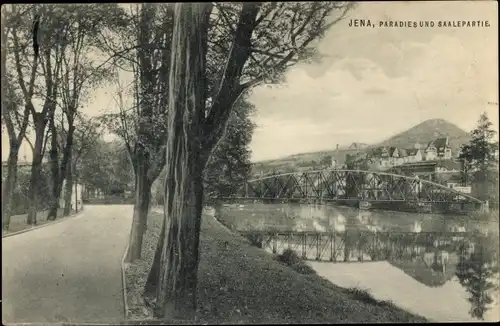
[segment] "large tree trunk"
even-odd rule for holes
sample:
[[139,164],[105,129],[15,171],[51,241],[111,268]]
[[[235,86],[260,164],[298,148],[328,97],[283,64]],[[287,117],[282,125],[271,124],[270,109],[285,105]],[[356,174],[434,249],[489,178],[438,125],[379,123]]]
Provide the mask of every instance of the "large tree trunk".
[[28,192],[28,202],[29,206],[27,220],[27,225],[35,225],[37,221],[36,220],[36,216],[39,205],[38,195],[39,191],[39,185],[41,177],[42,166],[43,146],[44,135],[46,123],[43,116],[38,113],[34,118],[35,122],[35,142],[32,162],[31,171],[30,184]]
[[201,145],[202,141],[201,134],[205,112],[205,63],[208,17],[211,10],[211,4],[185,4],[177,3],[175,7],[172,46],[172,58],[170,70],[170,79],[167,147],[166,152],[166,170],[164,217],[164,237],[159,240],[162,244],[160,269],[158,274],[155,316],[167,319],[196,319],[197,279],[199,256],[199,241],[203,194],[203,172],[207,158]]
[[152,184],[147,177],[147,168],[146,164],[140,164],[136,171],[135,202],[133,219],[131,232],[130,234],[129,247],[126,260],[128,262],[132,262],[137,259],[141,258],[143,238],[145,232],[147,228],[147,221],[151,195],[151,188]]
[[19,144],[16,142],[11,142],[10,145],[9,155],[7,163],[7,176],[2,189],[2,227],[6,232],[9,228],[10,223],[10,219],[12,212],[12,196],[16,186],[17,178],[17,168],[18,158]]
[[171,177],[166,185],[167,202],[164,206],[164,212],[166,219],[164,235],[162,246],[156,302],[157,306],[156,314],[160,317],[179,319],[194,319],[196,315],[196,304],[197,276],[199,257],[199,242],[203,194],[203,180],[200,171],[203,167],[199,165],[197,155],[191,151],[187,151],[176,158],[172,158],[172,165],[168,172]]

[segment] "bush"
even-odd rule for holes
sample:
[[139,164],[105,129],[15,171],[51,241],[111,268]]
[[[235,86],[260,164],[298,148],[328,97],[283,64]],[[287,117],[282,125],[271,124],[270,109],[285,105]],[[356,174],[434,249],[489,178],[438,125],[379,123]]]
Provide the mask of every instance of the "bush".
[[296,271],[301,274],[307,275],[316,274],[315,270],[301,259],[296,252],[291,249],[285,249],[283,253],[277,256],[277,260],[283,264],[290,267]]
[[346,289],[346,292],[350,294],[353,298],[357,300],[365,303],[374,305],[383,306],[391,305],[391,302],[387,301],[380,301],[376,299],[366,290],[361,289],[357,288],[353,287],[355,288],[350,288]]
[[285,249],[282,254],[277,256],[278,261],[290,266],[290,265],[294,265],[300,263],[302,260],[294,250],[290,249]]
[[262,249],[263,246],[263,237],[261,233],[255,231],[251,231],[246,233],[245,232],[245,237],[248,239],[251,244],[252,245]]

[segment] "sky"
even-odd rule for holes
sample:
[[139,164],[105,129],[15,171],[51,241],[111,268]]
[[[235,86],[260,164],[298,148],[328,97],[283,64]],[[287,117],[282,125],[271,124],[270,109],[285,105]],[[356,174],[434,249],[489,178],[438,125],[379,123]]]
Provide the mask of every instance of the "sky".
[[[264,85],[254,88],[249,99],[257,107],[253,119],[257,125],[251,145],[253,161],[277,158],[297,153],[336,148],[336,144],[347,145],[353,142],[376,143],[428,119],[444,119],[468,131],[473,129],[481,113],[486,111],[498,131],[498,2],[435,2],[362,2],[327,33],[317,46],[322,56],[321,62],[295,65],[286,74],[286,81],[278,87]],[[90,116],[116,110],[116,105],[112,95],[117,86],[112,85],[96,91],[92,100],[82,110]],[[410,28],[398,27],[379,27],[379,21],[435,21],[435,27]],[[489,21],[489,27],[437,27],[438,21]],[[376,27],[349,27],[350,19],[369,19]],[[7,136],[2,134],[2,158],[6,157],[8,147]],[[29,147],[20,152],[31,158]]]

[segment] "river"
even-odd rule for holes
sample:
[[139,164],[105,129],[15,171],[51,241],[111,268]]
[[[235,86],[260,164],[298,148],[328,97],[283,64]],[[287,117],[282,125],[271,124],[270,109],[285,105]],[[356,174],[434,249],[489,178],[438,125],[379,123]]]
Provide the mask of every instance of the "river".
[[[460,321],[477,321],[478,310],[486,321],[499,321],[498,288],[485,291],[494,302],[489,303],[483,302],[471,304],[468,299],[481,283],[470,281],[478,279],[477,273],[488,275],[481,271],[462,277],[462,285],[457,276],[458,264],[472,263],[466,259],[453,249],[436,248],[436,250],[422,250],[414,257],[395,257],[381,261],[367,261],[363,263],[337,263],[312,261],[317,253],[308,254],[309,263],[319,275],[341,287],[357,287],[370,291],[375,298],[382,300],[390,300],[400,307],[421,315],[433,321],[441,322]],[[453,216],[445,215],[369,210],[360,210],[356,208],[334,205],[280,204],[247,203],[242,205],[232,204],[225,204],[217,210],[218,219],[234,230],[243,231],[260,230],[334,232],[338,234],[355,230],[371,233],[402,233],[416,234],[420,233],[463,232],[479,231],[489,241],[487,247],[498,247],[498,222],[481,223],[468,216]],[[487,283],[498,285],[498,276],[489,264],[484,263],[491,275],[487,277]],[[428,255],[444,257],[439,268],[435,268]],[[348,261],[359,261],[358,257],[349,257]],[[283,243],[280,248],[284,249],[288,246]],[[498,256],[498,250],[494,250],[494,255]],[[498,258],[493,263],[498,266]],[[271,247],[266,247],[268,251],[272,252]],[[475,260],[473,266],[479,266]]]

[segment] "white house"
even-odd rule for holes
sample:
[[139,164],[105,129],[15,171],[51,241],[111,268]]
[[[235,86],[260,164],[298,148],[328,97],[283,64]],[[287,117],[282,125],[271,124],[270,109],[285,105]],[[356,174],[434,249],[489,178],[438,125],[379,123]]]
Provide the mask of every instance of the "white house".
[[394,147],[390,147],[388,150],[389,158],[389,163],[391,166],[398,165],[398,163],[397,163],[400,156],[399,153],[398,149]]
[[406,149],[406,152],[407,156],[406,156],[408,164],[409,163],[413,163],[422,161],[423,159],[421,150],[416,148],[412,148],[414,149]]
[[427,147],[425,150],[425,160],[430,161],[436,160],[437,158],[437,150],[432,141]]
[[[80,211],[83,207],[82,195],[84,190],[84,189],[83,185],[79,184],[74,184],[73,187],[71,201],[71,209]],[[60,200],[60,207],[64,207],[65,203],[64,202],[66,186],[66,180],[64,180]]]

